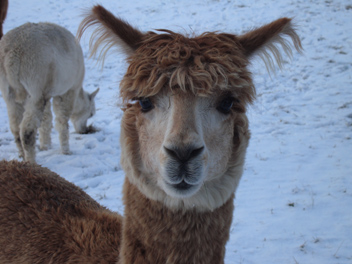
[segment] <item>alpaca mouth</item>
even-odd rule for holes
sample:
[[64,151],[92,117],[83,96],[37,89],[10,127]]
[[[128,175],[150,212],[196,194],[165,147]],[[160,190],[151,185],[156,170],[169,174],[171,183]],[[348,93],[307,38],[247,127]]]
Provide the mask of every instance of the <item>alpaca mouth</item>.
[[164,176],[164,182],[166,188],[165,191],[171,196],[182,198],[191,196],[198,191],[201,185],[202,179],[202,164],[194,159],[190,161],[186,162],[180,162],[174,159],[170,159],[166,167],[166,173]]
[[166,185],[164,191],[165,189],[166,193],[172,197],[183,198],[185,198],[193,196],[199,189],[201,185],[197,184],[191,184],[187,182],[187,181],[183,179],[178,183],[170,183],[166,181],[165,180]]
[[191,186],[199,184],[202,173],[202,163],[198,162],[194,160],[187,162],[180,162],[173,159],[170,159],[166,167],[166,176],[167,182],[171,185],[175,187],[186,187],[190,188]]
[[185,191],[190,189],[195,186],[190,184],[189,184],[185,181],[183,179],[180,183],[176,184],[171,184],[172,187],[180,191]]

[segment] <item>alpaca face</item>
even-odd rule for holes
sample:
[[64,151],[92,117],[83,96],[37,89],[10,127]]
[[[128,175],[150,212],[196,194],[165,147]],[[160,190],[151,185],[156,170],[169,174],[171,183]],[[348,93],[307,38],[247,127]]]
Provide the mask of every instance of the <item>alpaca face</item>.
[[179,91],[171,92],[149,98],[140,100],[140,113],[137,128],[139,135],[139,146],[144,174],[153,176],[151,180],[155,182],[157,186],[170,196],[180,198],[191,197],[207,182],[220,178],[226,172],[233,149],[234,139],[234,116],[239,115],[232,109],[235,99],[229,94],[211,97],[204,97],[196,96],[190,93]]
[[[143,98],[128,106],[125,111],[122,123],[121,146],[123,150],[121,162],[130,180],[139,187],[142,192],[150,198],[161,201],[170,207],[175,208],[182,206],[190,208],[196,205],[201,209],[209,209],[217,207],[227,195],[232,194],[237,185],[242,173],[245,153],[249,139],[248,122],[244,113],[240,111],[240,103],[231,93],[223,93],[211,96],[197,96],[189,92],[168,90],[148,98]],[[135,166],[131,172],[131,164]]]

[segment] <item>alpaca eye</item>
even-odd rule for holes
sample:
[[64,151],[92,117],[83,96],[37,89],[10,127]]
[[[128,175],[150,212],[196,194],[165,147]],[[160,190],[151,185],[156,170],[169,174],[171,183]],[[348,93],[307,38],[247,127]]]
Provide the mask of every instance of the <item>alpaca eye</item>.
[[139,101],[139,103],[142,109],[142,112],[147,112],[151,110],[152,108],[153,110],[153,105],[150,99],[148,98],[140,98]]
[[234,98],[233,97],[229,97],[224,99],[223,99],[218,106],[217,109],[219,111],[222,113],[226,114],[230,113],[230,111],[232,107],[234,102]]

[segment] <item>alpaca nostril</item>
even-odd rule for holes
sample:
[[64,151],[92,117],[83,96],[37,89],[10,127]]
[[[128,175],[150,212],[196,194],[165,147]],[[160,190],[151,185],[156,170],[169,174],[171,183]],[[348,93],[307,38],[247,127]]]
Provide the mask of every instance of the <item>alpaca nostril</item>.
[[187,161],[199,155],[203,152],[204,148],[203,146],[199,148],[191,147],[180,148],[178,147],[168,148],[164,146],[165,152],[172,157],[182,162],[183,162]]
[[205,147],[201,147],[199,148],[193,149],[190,154],[190,159],[199,155],[203,152],[204,148]]

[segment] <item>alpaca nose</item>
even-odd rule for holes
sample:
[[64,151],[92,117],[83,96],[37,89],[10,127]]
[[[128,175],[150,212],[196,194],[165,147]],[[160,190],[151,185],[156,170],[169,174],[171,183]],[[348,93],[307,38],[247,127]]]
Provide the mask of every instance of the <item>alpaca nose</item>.
[[167,154],[172,157],[176,159],[181,162],[185,162],[189,160],[198,156],[199,155],[203,152],[204,148],[203,146],[201,147],[190,146],[186,147],[165,147],[164,145],[164,148]]

